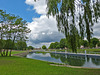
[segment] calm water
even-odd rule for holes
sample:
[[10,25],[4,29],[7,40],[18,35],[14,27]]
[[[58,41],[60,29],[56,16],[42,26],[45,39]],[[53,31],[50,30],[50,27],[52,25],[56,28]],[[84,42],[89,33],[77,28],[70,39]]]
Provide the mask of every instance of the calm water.
[[81,57],[74,57],[67,55],[58,54],[46,53],[33,53],[29,54],[25,57],[30,58],[40,60],[52,62],[60,63],[64,63],[68,65],[75,66],[88,67],[96,68],[100,68],[100,59],[93,58]]

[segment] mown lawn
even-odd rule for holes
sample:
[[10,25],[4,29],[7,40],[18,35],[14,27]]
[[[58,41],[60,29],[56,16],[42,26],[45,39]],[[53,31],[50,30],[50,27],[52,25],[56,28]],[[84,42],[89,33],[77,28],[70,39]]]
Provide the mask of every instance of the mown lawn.
[[[15,50],[17,51],[13,51],[11,52],[12,56],[13,54],[17,54],[25,52],[28,52],[26,51],[19,51]],[[10,52],[9,50],[8,54],[8,56]],[[1,53],[0,55],[1,57]],[[5,52],[6,54],[6,51]]]
[[78,51],[86,51],[84,50],[89,51],[96,52],[100,52],[100,49],[78,49]]
[[26,52],[28,51],[19,51],[15,50],[17,51],[12,51],[11,55],[12,53],[12,55],[15,54]]
[[64,67],[52,66],[47,62],[42,61],[38,60],[24,58],[16,57],[0,57],[0,75],[100,75],[100,69],[84,69],[74,68]]
[[[86,50],[88,52],[100,52],[100,49],[81,49],[77,49],[77,52],[80,53],[80,52],[84,53],[85,51]],[[62,49],[64,50],[57,49],[56,50],[57,51],[61,51],[66,52],[64,51],[72,52],[72,50],[70,49],[66,50]],[[51,51],[55,51],[55,50],[50,50]],[[48,51],[49,51],[49,50],[48,50]]]

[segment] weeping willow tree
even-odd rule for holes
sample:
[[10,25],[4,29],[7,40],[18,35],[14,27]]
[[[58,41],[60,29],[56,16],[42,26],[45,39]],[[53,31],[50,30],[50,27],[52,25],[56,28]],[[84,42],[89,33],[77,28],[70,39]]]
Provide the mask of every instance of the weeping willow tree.
[[73,52],[74,52],[78,51],[76,50],[78,46],[77,44],[79,40],[79,36],[82,38],[80,39],[84,39],[84,37],[87,37],[87,39],[90,43],[90,39],[93,33],[93,25],[98,22],[98,21],[100,18],[100,0],[46,0],[47,4],[47,8],[48,12],[47,11],[48,18],[51,15],[56,16],[58,30],[64,33],[67,39],[68,39],[71,46]]

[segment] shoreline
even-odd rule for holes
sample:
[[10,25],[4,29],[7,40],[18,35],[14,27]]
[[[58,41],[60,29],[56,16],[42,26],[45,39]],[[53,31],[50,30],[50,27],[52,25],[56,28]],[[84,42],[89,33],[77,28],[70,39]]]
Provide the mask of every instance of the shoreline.
[[[77,68],[90,69],[100,69],[100,68],[96,68],[90,67],[92,68],[86,67],[74,66],[62,64],[63,65],[59,64],[58,66],[58,63],[54,63],[56,64],[50,64],[48,65],[55,66],[64,67]],[[16,54],[11,55],[13,56],[22,57],[24,57],[31,52],[29,51],[25,52]],[[47,62],[49,61],[44,61]],[[37,60],[36,58],[35,60]],[[40,61],[42,61],[41,59]],[[30,59],[30,58],[29,57],[29,59]],[[51,63],[52,63],[52,62],[51,61]]]
[[49,65],[54,66],[65,67],[76,68],[89,69],[100,69],[100,68],[96,68],[90,67],[92,68],[86,67],[74,66],[62,64],[63,65],[51,64]]

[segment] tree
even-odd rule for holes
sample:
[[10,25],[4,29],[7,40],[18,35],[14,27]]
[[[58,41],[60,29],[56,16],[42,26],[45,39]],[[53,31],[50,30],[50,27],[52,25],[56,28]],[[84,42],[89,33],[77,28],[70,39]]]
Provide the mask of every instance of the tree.
[[[76,48],[79,46],[75,44],[78,44],[76,43],[78,39],[77,38],[77,33],[72,33],[75,32],[77,30],[78,33],[81,37],[81,39],[84,39],[84,35],[86,35],[89,42],[90,44],[90,39],[93,32],[92,26],[97,22],[100,16],[100,1],[98,0],[47,0],[47,7],[48,11],[47,15],[49,16],[50,15],[56,16],[58,30],[64,33],[66,37],[70,42],[70,45],[73,51],[76,51]],[[78,24],[80,32],[79,30],[78,32],[77,26]]]
[[[13,49],[14,45],[12,40],[8,39],[8,41],[7,39],[4,47],[7,51],[6,52],[6,56],[8,56],[8,50],[11,49],[9,50]],[[5,54],[4,55],[5,57]]]
[[42,49],[47,49],[45,45],[44,46],[43,44]]
[[60,45],[59,43],[56,47],[56,49],[60,49]]
[[[3,52],[4,53],[3,55],[5,56],[4,54],[5,54],[5,49],[6,49],[6,57],[8,54],[8,49],[10,49],[10,55],[8,56],[11,56],[11,52],[13,48],[14,50],[15,42],[20,41],[27,42],[25,41],[29,38],[26,36],[29,32],[30,34],[30,30],[27,26],[27,22],[23,20],[23,19],[18,16],[16,16],[12,14],[6,14],[6,12],[2,10],[0,10],[0,36],[1,42],[4,40],[6,40],[5,44],[4,41],[2,45],[4,46],[2,48],[4,49]],[[3,49],[0,49],[1,54],[2,52],[1,50]]]
[[99,43],[99,39],[96,38],[92,38],[91,41],[92,46],[95,47],[97,47],[95,46]]
[[98,46],[100,47],[100,42],[99,40]]
[[63,48],[68,47],[67,39],[63,38],[65,39],[61,39],[60,42],[60,48],[65,49]]
[[26,50],[27,46],[26,42],[22,41],[18,41],[16,44],[17,50]]
[[29,49],[33,50],[35,48],[31,46],[29,46],[28,49],[31,50]]
[[88,41],[86,40],[82,40],[82,44],[84,47],[88,47],[89,45]]
[[49,47],[49,49],[54,49],[55,47],[54,43],[51,43]]
[[59,49],[60,43],[59,42],[55,42],[54,45],[54,49]]
[[51,43],[49,47],[49,49],[59,49],[60,47],[60,43],[58,42],[53,42],[55,43]]
[[2,54],[2,50],[1,50],[3,47],[3,42],[4,41],[0,40],[0,53],[2,57],[3,55]]

